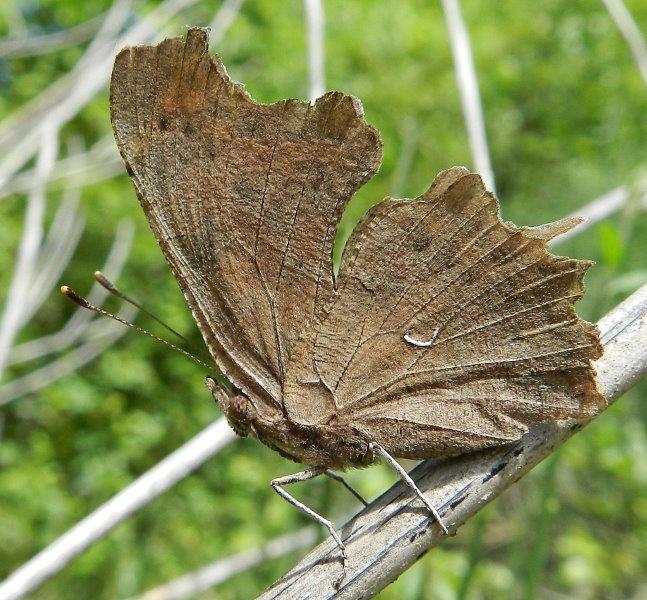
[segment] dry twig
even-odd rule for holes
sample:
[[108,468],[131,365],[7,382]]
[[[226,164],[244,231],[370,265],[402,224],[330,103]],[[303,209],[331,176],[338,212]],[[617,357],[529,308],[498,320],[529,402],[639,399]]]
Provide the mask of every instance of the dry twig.
[[184,575],[148,591],[139,596],[135,600],[179,600],[183,598],[192,597],[213,587],[244,571],[248,570],[269,560],[280,557],[304,548],[314,543],[317,537],[316,527],[310,526],[289,534],[275,538],[260,548],[245,551],[217,561],[198,570]]
[[132,483],[69,530],[63,535],[21,567],[0,584],[0,600],[7,600],[20,598],[34,591],[45,581],[64,567],[73,559],[125,519],[185,477],[215,454],[224,446],[234,439],[235,435],[224,418],[220,418]]
[[647,86],[647,45],[635,21],[626,7],[622,0],[602,0],[628,45],[641,75]]
[[[85,309],[79,308],[58,332],[17,345],[12,349],[8,364],[18,364],[48,355],[55,352],[60,352],[76,344],[89,329],[92,323],[96,321],[93,314]],[[117,279],[124,265],[130,250],[134,231],[133,223],[127,219],[118,224],[115,237],[102,271],[112,280]],[[108,295],[107,290],[95,282],[87,297],[89,302],[97,306],[101,306]],[[92,333],[88,338],[95,339],[107,335],[111,335],[112,329],[107,328],[101,319],[99,330]],[[18,390],[16,389],[12,394],[8,394],[4,387],[0,387],[0,397],[6,402],[10,400]]]
[[[126,333],[127,329],[117,322],[107,321],[99,324],[98,331],[87,341],[60,357],[53,360],[44,366],[31,372],[24,376],[14,379],[0,387],[0,406],[37,391],[72,373],[93,360]],[[127,304],[117,316],[130,322],[138,312]]]
[[324,15],[321,0],[304,0],[305,16],[306,19],[308,54],[309,98],[311,103],[324,94],[325,90],[325,67],[324,62],[325,58],[324,39]]
[[443,6],[454,59],[455,71],[461,99],[471,152],[473,157],[475,170],[481,174],[487,188],[496,193],[495,178],[491,163],[486,134],[480,95],[470,42],[466,27],[461,14],[459,0],[443,0]]
[[[86,151],[75,153],[70,153],[56,162],[53,167],[48,182],[48,189],[53,190],[63,187],[69,190],[82,188],[86,185],[111,178],[123,172],[123,163],[117,151],[112,134],[108,134],[98,141]],[[15,194],[24,193],[30,190],[35,173],[33,169],[25,169],[15,175],[0,188],[0,199]]]
[[116,0],[103,23],[102,27],[73,71],[64,76],[15,114],[0,122],[0,150],[10,150],[0,163],[0,187],[4,186],[33,155],[37,146],[37,140],[46,118],[61,127],[70,120],[101,90],[109,78],[115,50],[124,46],[140,44],[157,36],[160,27],[179,12],[194,4],[198,0],[166,0],[160,4],[143,19],[120,36],[116,37],[131,10],[129,0]]
[[104,15],[99,15],[80,24],[67,29],[36,36],[0,40],[0,58],[9,59],[14,59],[44,54],[79,44],[89,39],[95,34],[104,18]]
[[[625,186],[621,186],[612,190],[583,206],[566,217],[582,217],[586,220],[565,233],[558,236],[551,241],[551,245],[557,244],[572,238],[590,227],[624,208],[629,202],[632,195],[632,190]],[[647,209],[647,191],[644,180],[636,184],[636,192],[638,196],[638,208],[642,210]]]
[[25,310],[30,301],[29,294],[37,265],[43,232],[43,224],[46,200],[45,191],[47,179],[55,161],[58,150],[58,129],[55,124],[49,122],[42,132],[41,147],[36,168],[36,175],[28,200],[23,231],[13,275],[0,322],[0,377],[3,372],[15,337],[25,323],[29,312]]
[[210,33],[210,50],[214,50],[231,26],[242,8],[243,0],[224,0],[209,25]]

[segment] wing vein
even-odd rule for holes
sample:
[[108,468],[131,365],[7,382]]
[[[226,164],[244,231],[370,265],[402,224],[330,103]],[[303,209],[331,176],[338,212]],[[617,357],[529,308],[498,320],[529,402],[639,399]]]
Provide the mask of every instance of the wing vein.
[[301,189],[300,195],[293,215],[290,228],[285,246],[283,252],[276,283],[275,289],[278,290],[282,277],[284,267],[287,256],[294,233],[296,223],[301,204],[303,200],[306,187],[313,163],[311,162],[308,167]]
[[[466,226],[484,210],[490,204],[486,204],[479,206],[478,210],[473,213],[461,223],[459,227],[446,239],[439,239],[438,247],[436,251],[422,263],[422,267],[428,266],[438,255],[442,249],[441,240],[445,246],[450,244],[463,229]],[[413,277],[411,282],[408,283],[402,291],[394,305],[381,321],[379,328],[380,330],[388,319],[397,309],[411,288],[420,281],[422,269],[419,269],[418,274]]]

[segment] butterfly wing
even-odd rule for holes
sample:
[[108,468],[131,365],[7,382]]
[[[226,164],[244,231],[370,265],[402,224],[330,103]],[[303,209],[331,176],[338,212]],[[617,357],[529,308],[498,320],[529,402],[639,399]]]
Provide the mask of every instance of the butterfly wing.
[[456,454],[517,440],[531,423],[547,419],[590,416],[605,404],[596,389],[591,361],[602,354],[595,327],[577,317],[572,304],[583,294],[582,277],[591,263],[552,255],[546,251],[546,241],[576,224],[572,219],[535,228],[520,228],[500,221],[497,199],[485,190],[480,177],[457,167],[439,175],[427,192],[413,201],[386,200],[372,210],[353,234],[345,251],[338,291],[329,313],[318,327],[309,327],[296,350],[288,372],[284,400],[289,418],[302,424],[325,424],[339,421],[352,426],[399,457],[423,458]]
[[378,169],[382,144],[376,131],[365,123],[358,100],[336,92],[320,97],[313,106],[293,99],[269,105],[256,104],[239,84],[232,83],[219,59],[209,57],[206,31],[190,28],[186,39],[168,39],[155,46],[126,48],[116,58],[111,85],[111,117],[117,143],[153,231],[179,283],[210,350],[222,370],[246,393],[265,391],[280,403],[285,366],[303,326],[331,296],[333,287],[331,257],[336,223],[349,196]]

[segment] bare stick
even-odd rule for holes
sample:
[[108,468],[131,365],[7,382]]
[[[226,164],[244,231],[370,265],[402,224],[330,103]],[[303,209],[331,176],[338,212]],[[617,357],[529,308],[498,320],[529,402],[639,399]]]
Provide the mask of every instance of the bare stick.
[[34,591],[45,581],[65,567],[68,563],[121,522],[191,473],[234,439],[235,435],[228,425],[225,418],[220,418],[151,469],[85,518],[16,571],[0,584],[0,600],[16,600]]
[[[115,237],[104,266],[103,270],[110,278],[116,278],[123,268],[128,257],[134,235],[134,225],[132,221],[125,219],[118,223],[115,234]],[[81,324],[91,321],[93,318],[92,314],[84,310],[79,310],[72,317],[65,327],[67,333],[75,329]],[[99,306],[105,301],[109,294],[109,292],[96,282],[91,289],[87,299],[90,303]]]
[[44,54],[82,43],[94,35],[104,18],[104,15],[99,15],[68,29],[40,35],[15,39],[0,39],[0,58],[13,59]]
[[323,8],[321,0],[304,0],[304,4],[307,34],[308,57],[309,99],[311,103],[324,94],[325,90],[325,67],[324,30],[325,26]]
[[23,319],[26,324],[40,308],[59,280],[61,275],[68,265],[81,237],[84,227],[84,220],[77,211],[81,195],[79,190],[71,190],[64,194],[63,198],[56,211],[53,221],[39,250],[33,276],[26,295],[26,302],[23,309]]
[[17,39],[26,37],[28,32],[26,23],[20,9],[18,0],[5,0],[0,6],[0,10],[3,14],[8,26],[9,31],[8,38],[17,38]]
[[444,12],[454,59],[455,71],[461,99],[475,170],[480,173],[488,190],[496,193],[495,178],[490,159],[480,96],[469,37],[461,12],[459,0],[442,0]]
[[[216,561],[197,570],[181,576],[165,584],[160,585],[143,593],[129,600],[178,600],[196,595],[224,582],[235,575],[271,560],[312,545],[318,537],[317,530],[314,526],[309,526],[292,533],[275,538],[259,548],[244,551]],[[367,504],[356,491],[339,475],[327,470],[324,474],[341,483],[364,505]]]
[[[84,219],[77,213],[68,213],[71,217],[63,223],[63,230],[47,237],[39,256],[39,261],[34,274],[34,279],[29,291],[29,306],[25,308],[25,321],[29,320],[41,307],[46,298],[52,291],[63,272],[67,268],[78,245],[84,229]],[[74,196],[81,198],[75,189]]]
[[91,41],[83,55],[75,66],[75,71],[79,72],[90,69],[100,60],[104,58],[104,51],[113,44],[115,39],[122,30],[131,12],[133,0],[113,0],[111,5],[104,18],[99,29]]
[[[3,182],[8,173],[7,164],[19,169],[25,153],[32,147],[34,139],[38,138],[41,126],[48,120],[52,122],[58,121],[57,111],[62,107],[76,102],[77,96],[89,90],[101,73],[95,68],[98,64],[107,60],[112,52],[110,46],[130,13],[130,0],[115,0],[106,15],[96,35],[72,70],[61,77],[36,96],[0,122],[0,149],[7,151],[8,157],[4,157],[0,171]],[[83,105],[92,97],[83,100]]]
[[[24,376],[13,379],[0,387],[0,407],[14,400],[35,392],[76,371],[93,360],[119,339],[128,330],[113,322],[106,321],[103,326],[93,337],[62,356],[53,360],[44,366],[28,373]],[[137,311],[127,306],[119,318],[132,319]]]
[[[90,327],[93,320],[93,314],[86,310],[78,309],[60,330],[52,334],[14,346],[8,362],[9,365],[24,362],[66,349],[77,343]],[[134,229],[132,222],[128,220],[122,220],[117,226],[114,240],[104,265],[104,270],[112,277],[117,277],[123,267],[131,246]],[[106,290],[96,282],[87,297],[90,303],[101,306],[108,294]],[[110,334],[111,329],[101,326],[91,338],[100,338]]]
[[[197,2],[197,0],[165,0],[150,12],[147,16],[118,38],[110,37],[101,44],[92,44],[73,72],[66,75],[21,109],[18,114],[12,115],[0,123],[0,149],[5,150],[11,149],[0,163],[0,188],[33,156],[44,119],[50,119],[61,126],[71,119],[102,89],[109,77],[115,50],[125,45],[131,45],[144,42],[156,36],[157,28],[180,11]],[[117,0],[105,20],[114,17],[114,26],[111,30],[115,30],[120,19],[124,22],[129,13],[124,9],[129,5],[128,0]],[[104,21],[104,29],[109,29]]]
[[647,85],[647,45],[635,21],[626,7],[622,0],[602,0],[629,47],[635,62],[646,85]]
[[2,316],[0,320],[0,377],[3,372],[15,337],[25,322],[23,307],[28,303],[27,296],[34,274],[43,233],[43,223],[45,208],[45,189],[47,178],[58,153],[58,129],[51,123],[43,132],[40,151],[36,169],[37,177],[28,201],[23,230],[14,271]]
[[[584,217],[584,221],[569,231],[556,237],[548,243],[551,245],[561,243],[577,235],[597,223],[617,212],[627,205],[631,197],[632,193],[627,186],[622,186],[614,189],[581,207],[566,217]],[[639,181],[635,187],[639,196],[639,208],[643,210],[647,207],[647,194],[644,181]]]
[[[340,531],[348,552],[347,575],[338,591],[333,588],[338,573],[330,562],[338,551],[331,539],[325,541],[261,596],[263,600],[308,597],[312,590],[317,590],[317,598],[357,599],[370,597],[388,585],[432,547],[439,545],[448,538],[437,528],[429,526],[428,513],[413,500],[405,485],[399,482],[345,525]],[[533,429],[515,445],[439,462],[425,461],[410,473],[411,477],[439,511],[452,533],[488,503],[516,481],[584,425],[580,422],[569,421],[547,424]],[[647,370],[647,284],[612,311],[599,322],[606,354],[596,363],[598,385],[608,401],[612,402],[639,380]]]
[[107,15],[101,30],[73,71],[62,77],[14,114],[0,122],[0,189],[7,185],[18,171],[30,160],[37,148],[38,136],[45,120],[50,119],[61,127],[78,113],[104,86],[110,74],[115,52],[124,46],[141,44],[157,37],[159,28],[169,21],[173,16],[197,2],[197,0],[164,0],[122,35],[116,37],[130,11],[130,0],[116,0]]
[[245,551],[217,561],[200,569],[177,578],[168,583],[156,587],[131,600],[179,600],[189,597],[193,597],[227,580],[237,574],[248,570],[269,560],[283,556],[309,546],[315,542],[317,535],[315,527],[306,527],[294,533],[275,538],[260,548]]
[[[57,189],[63,187],[67,189],[79,188],[91,183],[112,177],[123,172],[123,163],[116,148],[113,136],[109,134],[99,140],[87,151],[76,153],[72,153],[58,160],[54,165],[48,181],[48,189]],[[15,175],[0,188],[0,198],[15,194],[28,192],[31,188],[35,174],[34,169],[26,169]]]
[[[161,25],[176,13],[193,4],[198,0],[166,0],[130,30],[115,41],[115,26],[122,23],[115,18],[111,19],[113,36],[104,35],[97,39],[72,71],[53,83],[37,97],[0,123],[0,149],[11,150],[6,158],[0,162],[0,197],[23,191],[30,181],[30,170],[16,173],[30,158],[34,150],[33,133],[44,115],[56,114],[63,121],[71,119],[101,88],[109,77],[114,51],[124,45],[143,43],[156,35],[155,25]],[[96,144],[91,151],[81,156],[64,159],[56,166],[53,181],[66,180],[70,185],[81,186],[115,176],[123,172],[123,163],[117,152],[111,134]],[[222,40],[241,8],[243,0],[225,0],[211,22],[214,29],[210,41],[212,47]],[[114,5],[110,12],[115,12],[119,18],[125,18],[130,5],[129,1]]]
[[224,0],[209,25],[210,30],[209,42],[209,46],[211,50],[215,49],[222,39],[240,12],[244,0]]

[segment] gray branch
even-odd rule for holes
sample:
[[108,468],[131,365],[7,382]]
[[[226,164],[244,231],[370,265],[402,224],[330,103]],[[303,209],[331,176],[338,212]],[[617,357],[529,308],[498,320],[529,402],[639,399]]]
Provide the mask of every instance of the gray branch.
[[46,204],[46,183],[58,152],[58,128],[49,122],[42,135],[41,147],[36,166],[36,176],[28,199],[22,235],[12,277],[3,312],[0,318],[0,377],[4,371],[9,354],[15,338],[26,322],[29,312],[24,310],[30,302],[29,294],[38,261],[43,232]]
[[[77,346],[67,353],[51,361],[44,366],[34,370],[23,376],[12,380],[0,387],[0,407],[14,400],[33,393],[74,372],[100,355],[126,333],[127,329],[120,324],[112,321],[107,321],[103,323],[97,323],[101,329],[89,340]],[[117,315],[121,318],[129,321],[133,319],[137,311],[127,304]]]
[[324,94],[325,90],[325,59],[324,30],[325,26],[323,6],[320,0],[304,0],[305,17],[306,21],[308,54],[309,99],[312,104],[316,99]]
[[647,45],[634,19],[622,0],[602,0],[629,47],[635,62],[646,85],[647,85]]
[[292,533],[275,538],[262,547],[244,551],[212,563],[195,571],[181,576],[167,583],[154,588],[131,600],[179,600],[189,597],[193,597],[219,584],[240,573],[251,569],[269,560],[277,558],[309,546],[316,541],[318,533],[314,526],[309,526]]
[[[116,176],[124,171],[123,163],[117,150],[112,134],[109,134],[99,140],[87,151],[71,154],[60,159],[54,164],[48,180],[48,190],[67,189],[79,189],[91,183],[95,183]],[[17,173],[0,188],[0,199],[5,198],[14,194],[26,193],[31,190],[36,172],[32,167]]]
[[478,82],[468,32],[462,16],[459,0],[442,0],[443,8],[451,45],[457,82],[467,130],[470,148],[473,158],[475,170],[480,173],[488,190],[496,193],[495,177],[490,158]]
[[210,32],[209,41],[209,46],[211,51],[217,48],[226,33],[232,25],[237,17],[242,7],[243,0],[224,0],[209,25]]
[[[377,499],[341,528],[342,539],[346,542],[348,557],[347,573],[338,592],[332,586],[341,574],[338,547],[328,538],[260,597],[264,600],[277,599],[337,598],[354,599],[371,597],[388,585],[429,550],[447,539],[419,501],[412,496],[402,483],[398,483]],[[586,424],[572,420],[543,425],[533,429],[515,445],[438,462],[424,461],[412,471],[411,476],[433,504],[438,508],[451,534],[488,503],[519,479]],[[610,403],[635,384],[647,372],[647,284],[599,321],[605,352],[596,365],[599,388]]]
[[109,78],[115,52],[123,46],[140,44],[156,37],[160,28],[178,13],[194,4],[198,0],[165,0],[148,13],[142,20],[120,35],[119,34],[130,13],[128,0],[116,0],[104,20],[101,28],[73,70],[62,77],[12,115],[0,122],[0,149],[5,150],[5,154],[0,161],[0,187],[5,185],[33,156],[44,121],[49,120],[61,127],[75,116],[102,89]]
[[586,219],[574,228],[558,236],[551,241],[550,245],[556,245],[574,237],[595,224],[624,209],[634,199],[637,210],[643,211],[647,209],[647,180],[641,179],[631,186],[622,186],[613,189],[569,214],[564,218],[579,217]]
[[104,19],[104,15],[98,15],[78,25],[63,30],[36,36],[13,39],[0,39],[0,58],[7,59],[12,59],[45,54],[85,42],[95,34]]
[[224,418],[220,418],[98,508],[18,569],[0,584],[0,600],[13,600],[31,593],[45,581],[58,572],[77,556],[132,514],[187,476],[236,437]]
[[[33,360],[57,352],[61,352],[75,345],[87,333],[95,322],[99,330],[94,332],[90,337],[95,339],[107,336],[113,337],[113,330],[104,319],[97,319],[93,313],[83,308],[78,308],[63,327],[57,332],[35,339],[27,341],[13,347],[8,361],[8,365],[18,364]],[[111,281],[117,279],[128,257],[134,233],[134,224],[129,220],[122,220],[117,226],[114,240],[105,262],[101,270]],[[101,285],[95,282],[85,296],[91,304],[101,307],[109,294]],[[7,385],[14,387],[14,392],[9,394],[5,387],[0,386],[0,405],[14,398],[13,394],[21,391],[15,386],[15,382],[11,382]],[[129,321],[134,314],[120,315]],[[124,329],[122,325],[118,325],[120,329]]]

